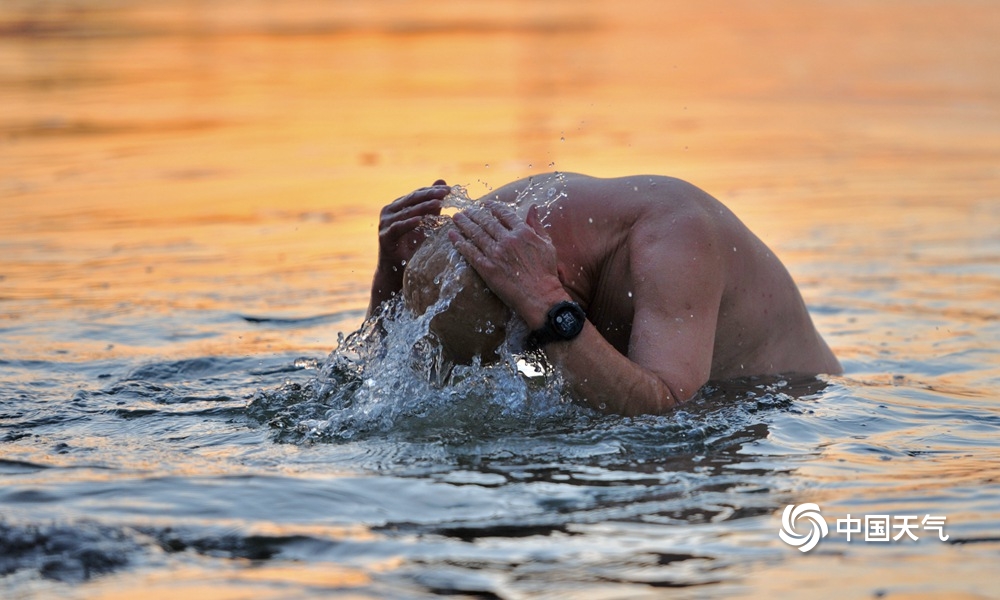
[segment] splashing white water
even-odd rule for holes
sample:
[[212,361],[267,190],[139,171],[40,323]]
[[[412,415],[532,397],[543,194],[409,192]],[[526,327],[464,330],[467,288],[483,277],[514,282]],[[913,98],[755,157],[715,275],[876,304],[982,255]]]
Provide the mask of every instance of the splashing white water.
[[[305,386],[290,387],[269,396],[255,399],[258,417],[266,418],[277,428],[304,439],[351,439],[389,431],[413,437],[430,436],[440,439],[481,435],[523,428],[528,423],[551,417],[563,417],[586,410],[573,405],[563,391],[562,381],[540,356],[520,353],[525,326],[516,319],[506,325],[507,339],[498,352],[501,360],[484,364],[477,359],[470,365],[452,365],[446,361],[430,327],[431,320],[446,309],[459,291],[458,279],[467,265],[456,251],[449,259],[457,266],[434,280],[441,290],[438,300],[421,315],[414,315],[398,295],[387,303],[357,331],[341,339],[320,370],[320,376]],[[522,219],[532,205],[537,205],[543,225],[561,199],[567,197],[565,177],[560,173],[528,180],[525,188],[519,190],[512,206]],[[453,185],[441,208],[459,211],[478,206],[464,186]],[[425,227],[433,231],[451,220],[448,215],[426,219]]]
[[[517,190],[512,206],[519,217],[526,218],[529,208],[534,205],[538,207],[538,215],[543,225],[548,226],[547,219],[554,211],[560,208],[559,201],[568,197],[566,179],[565,175],[559,171],[546,176],[529,178],[524,188]],[[452,185],[450,193],[442,200],[442,209],[454,209],[459,211],[478,206],[479,202],[470,197],[466,188],[460,185]],[[450,217],[441,217],[434,220],[432,226],[436,227],[448,221]]]
[[450,365],[445,359],[428,325],[434,316],[446,309],[457,290],[445,280],[441,298],[422,315],[414,315],[397,299],[384,305],[380,315],[366,323],[362,329],[343,339],[338,348],[332,352],[321,372],[316,396],[329,407],[322,419],[305,419],[298,425],[310,435],[348,437],[392,430],[404,430],[411,434],[449,437],[452,432],[464,436],[482,433],[491,428],[515,427],[521,419],[546,416],[570,410],[561,390],[561,382],[545,367],[534,362],[536,376],[528,377],[529,369],[518,367],[526,359],[511,352],[509,340],[500,350],[501,360],[484,366],[477,358],[471,365]]
[[[267,398],[258,398],[266,417],[278,428],[305,439],[348,439],[392,432],[411,438],[459,439],[522,428],[526,423],[582,410],[572,405],[563,393],[561,379],[537,356],[518,353],[524,331],[517,323],[506,324],[507,339],[498,351],[500,360],[485,364],[477,358],[469,365],[453,365],[446,361],[429,323],[448,307],[460,289],[459,280],[463,269],[470,268],[456,252],[451,257],[457,268],[445,270],[435,281],[441,291],[438,300],[419,316],[413,313],[398,294],[352,334],[340,337],[339,344],[320,368],[320,375],[308,384],[284,390]],[[445,204],[458,208],[473,204],[463,189],[455,185]]]

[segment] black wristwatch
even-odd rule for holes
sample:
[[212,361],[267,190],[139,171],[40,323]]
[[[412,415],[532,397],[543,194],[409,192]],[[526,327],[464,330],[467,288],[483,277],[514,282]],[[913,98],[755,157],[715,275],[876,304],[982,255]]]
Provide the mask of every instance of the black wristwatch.
[[583,330],[586,320],[586,315],[582,308],[577,303],[570,301],[562,301],[553,306],[548,312],[545,323],[543,327],[530,333],[526,345],[529,350],[537,350],[547,343],[555,341],[569,341],[578,336]]

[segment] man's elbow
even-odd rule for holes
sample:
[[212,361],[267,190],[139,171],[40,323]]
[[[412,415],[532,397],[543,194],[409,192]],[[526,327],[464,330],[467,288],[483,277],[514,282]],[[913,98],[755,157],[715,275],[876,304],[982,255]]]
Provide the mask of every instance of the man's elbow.
[[659,415],[665,414],[684,402],[694,397],[697,392],[697,388],[685,395],[685,388],[679,387],[675,390],[667,383],[656,377],[650,377],[648,380],[635,382],[630,386],[625,395],[620,412],[624,416],[637,416],[645,414]]

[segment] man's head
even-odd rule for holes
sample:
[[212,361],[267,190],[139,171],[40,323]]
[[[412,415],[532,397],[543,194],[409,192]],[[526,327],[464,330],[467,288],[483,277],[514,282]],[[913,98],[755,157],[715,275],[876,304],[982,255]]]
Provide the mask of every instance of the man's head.
[[511,312],[489,289],[485,283],[457,252],[447,237],[447,231],[455,226],[448,223],[430,234],[405,267],[403,285],[403,297],[407,307],[417,314],[423,314],[442,297],[455,294],[447,308],[432,318],[429,330],[438,338],[447,359],[468,365],[477,354],[484,363],[495,361],[498,356],[496,352],[505,339],[507,322]]

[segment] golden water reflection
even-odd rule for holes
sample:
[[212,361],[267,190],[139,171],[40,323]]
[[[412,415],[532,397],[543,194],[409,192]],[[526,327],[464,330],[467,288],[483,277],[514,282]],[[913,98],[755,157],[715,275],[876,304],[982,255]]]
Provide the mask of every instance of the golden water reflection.
[[[897,229],[904,236],[931,235],[929,224],[966,229],[974,240],[997,233],[1000,80],[988,75],[1000,52],[991,40],[998,18],[975,2],[930,4],[917,11],[904,2],[819,4],[794,2],[698,5],[634,2],[627,9],[601,2],[268,3],[202,2],[162,3],[136,0],[114,4],[13,2],[0,9],[0,81],[2,89],[0,185],[4,322],[74,320],[81,310],[113,313],[138,304],[155,319],[179,310],[231,309],[236,312],[308,315],[361,308],[372,262],[375,212],[382,203],[441,176],[479,192],[517,177],[554,168],[608,175],[641,172],[669,173],[689,179],[724,200],[785,257],[813,300],[811,259],[833,253],[894,255]],[[330,347],[334,331],[305,339],[286,331],[280,336],[225,336],[194,344],[115,344],[119,352],[256,352],[291,346]],[[106,344],[29,336],[6,356],[24,357],[84,348],[98,356]],[[970,309],[995,315],[996,276],[970,287],[983,298]],[[820,229],[826,238],[803,254],[802,245]],[[996,252],[984,257],[995,273]]]

